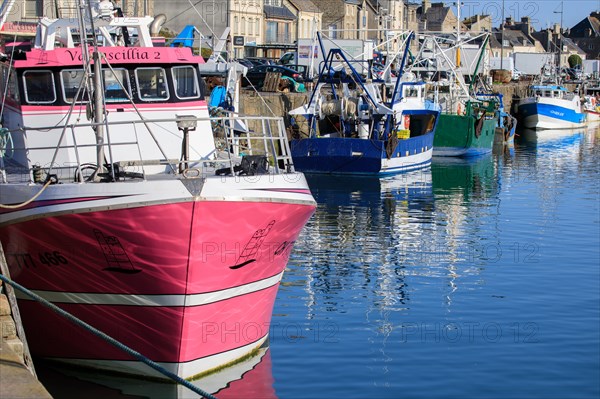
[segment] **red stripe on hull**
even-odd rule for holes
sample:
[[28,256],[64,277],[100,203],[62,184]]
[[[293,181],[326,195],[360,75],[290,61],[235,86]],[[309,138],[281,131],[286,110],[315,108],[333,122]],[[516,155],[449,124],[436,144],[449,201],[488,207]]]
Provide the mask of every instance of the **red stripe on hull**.
[[[203,306],[189,307],[152,307],[60,304],[61,308],[156,362],[181,363],[228,351],[255,342],[268,334],[272,311],[279,283],[270,288]],[[19,305],[31,351],[37,356],[61,359],[108,360],[135,360],[124,352],[34,301],[20,301]]]

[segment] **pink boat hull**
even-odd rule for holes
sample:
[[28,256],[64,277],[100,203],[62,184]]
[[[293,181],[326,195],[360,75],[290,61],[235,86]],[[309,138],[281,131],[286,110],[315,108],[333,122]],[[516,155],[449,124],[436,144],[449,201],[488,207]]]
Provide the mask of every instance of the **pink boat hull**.
[[[178,203],[60,215],[7,225],[0,232],[12,277],[21,284],[47,297],[62,308],[135,350],[186,378],[233,361],[261,345],[268,335],[272,309],[280,280],[294,242],[314,209],[312,205],[272,202],[191,201]],[[116,361],[125,373],[133,358],[123,352],[38,304],[28,300],[21,300],[20,305],[31,350],[35,355],[62,360],[69,360],[93,367],[114,369]]]

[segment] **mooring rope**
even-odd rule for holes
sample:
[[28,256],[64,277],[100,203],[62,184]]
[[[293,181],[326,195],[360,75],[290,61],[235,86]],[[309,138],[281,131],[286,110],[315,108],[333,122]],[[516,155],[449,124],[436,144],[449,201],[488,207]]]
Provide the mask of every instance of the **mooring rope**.
[[217,399],[217,398],[197,387],[190,382],[167,370],[158,364],[106,334],[72,315],[24,287],[3,275],[0,273],[0,280],[10,285],[14,288],[24,293],[36,301],[48,307],[55,312],[72,322],[97,336],[139,360],[157,371],[205,398],[210,399]]
[[0,208],[7,209],[17,209],[25,206],[29,204],[38,198],[53,181],[50,179],[48,179],[40,191],[37,192],[34,196],[22,203],[14,205],[9,205],[1,204],[0,202]]

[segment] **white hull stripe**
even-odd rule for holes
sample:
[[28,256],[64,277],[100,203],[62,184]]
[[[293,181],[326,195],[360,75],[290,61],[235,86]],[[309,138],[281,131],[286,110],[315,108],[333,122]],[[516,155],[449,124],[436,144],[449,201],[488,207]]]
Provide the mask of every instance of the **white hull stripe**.
[[[162,307],[188,307],[205,305],[259,291],[273,286],[280,282],[283,275],[283,271],[280,273],[262,280],[239,286],[207,293],[187,295],[146,295],[130,294],[98,293],[76,293],[34,290],[36,294],[53,303],[64,303],[94,305],[139,306]],[[31,300],[31,298],[21,293],[17,292],[18,299]]]
[[[178,375],[182,378],[189,379],[202,373],[222,367],[224,365],[248,355],[255,349],[261,347],[268,337],[268,333],[254,342],[228,351],[211,355],[201,358],[185,362],[177,363],[157,362],[164,368],[173,373]],[[103,360],[77,359],[71,358],[67,359],[50,357],[46,359],[77,365],[92,369],[109,370],[114,373],[130,374],[136,376],[147,376],[170,381],[164,375],[142,363],[137,361]],[[211,388],[200,380],[198,381],[203,389]],[[232,365],[227,368],[230,372],[237,365]],[[147,396],[148,392],[140,393],[141,396]],[[260,361],[261,354],[257,357]],[[217,392],[217,388],[212,392]]]

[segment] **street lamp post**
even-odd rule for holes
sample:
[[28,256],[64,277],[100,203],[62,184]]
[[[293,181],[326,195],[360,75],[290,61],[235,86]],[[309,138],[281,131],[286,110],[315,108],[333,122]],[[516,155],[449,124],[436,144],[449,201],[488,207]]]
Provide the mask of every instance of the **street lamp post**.
[[505,18],[504,11],[505,11],[504,4],[504,0],[502,2],[502,11],[501,30],[501,59],[500,63],[501,71],[503,68],[504,46],[504,22]]
[[558,48],[558,67],[560,72],[561,63],[562,49],[562,36],[563,16],[563,9],[564,3],[565,2],[561,1],[561,10],[559,11],[554,11],[554,13],[557,13],[561,15],[560,24],[558,32],[558,40],[557,40],[559,45]]

